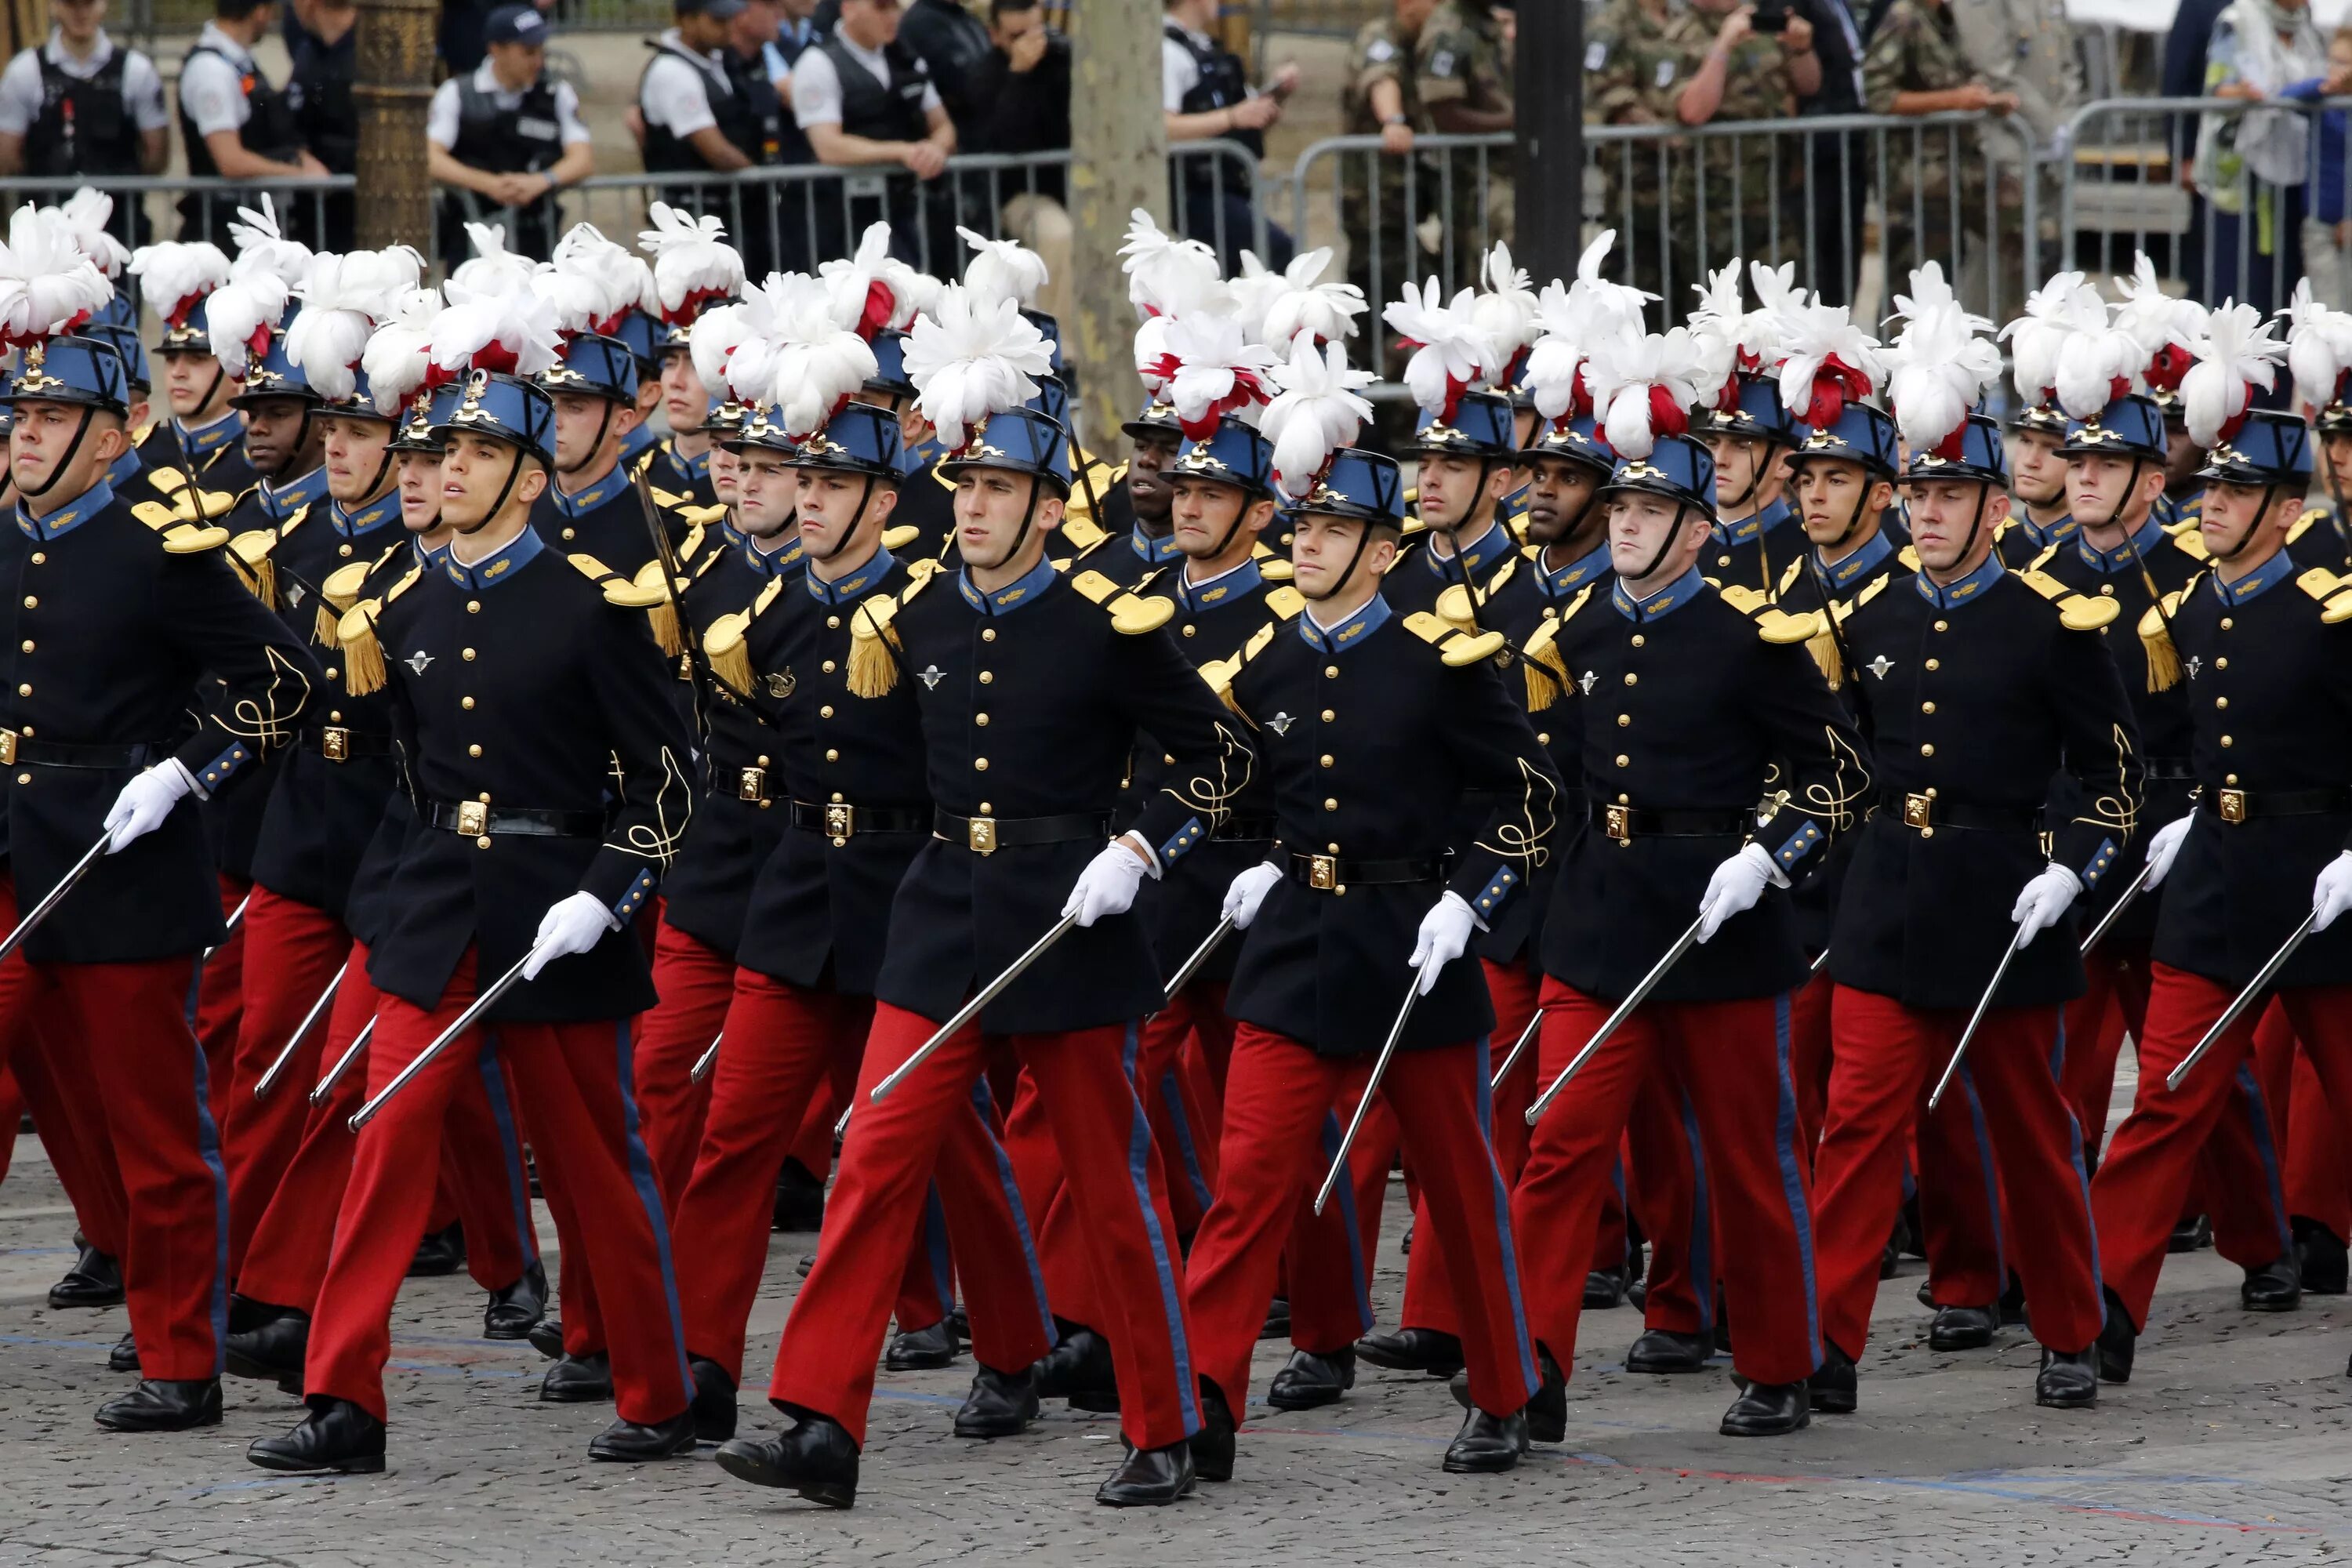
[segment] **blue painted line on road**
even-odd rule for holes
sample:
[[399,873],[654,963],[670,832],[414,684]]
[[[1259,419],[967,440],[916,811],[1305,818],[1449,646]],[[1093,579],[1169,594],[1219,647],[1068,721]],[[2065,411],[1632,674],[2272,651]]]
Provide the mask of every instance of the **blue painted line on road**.
[[68,1247],[21,1247],[0,1248],[0,1257],[79,1256],[79,1249]]

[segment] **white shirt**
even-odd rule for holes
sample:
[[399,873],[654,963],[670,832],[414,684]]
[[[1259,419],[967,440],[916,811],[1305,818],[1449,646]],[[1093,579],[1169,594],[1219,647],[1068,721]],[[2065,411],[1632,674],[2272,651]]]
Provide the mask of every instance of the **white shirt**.
[[[1161,39],[1162,58],[1163,110],[1171,114],[1182,112],[1182,100],[1200,83],[1201,76],[1198,61],[1191,52],[1163,32]],[[1213,41],[1205,35],[1186,29],[1187,35],[1202,47],[1213,47]]]
[[219,29],[215,23],[206,22],[197,39],[198,49],[218,50],[218,54],[192,51],[183,66],[179,84],[180,102],[202,137],[222,131],[237,132],[247,121],[251,112],[240,79],[243,75],[260,75],[250,51]]
[[[20,51],[0,73],[0,133],[24,135],[40,114],[43,96],[41,68],[34,49]],[[134,49],[126,51],[122,80],[124,103],[139,131],[163,130],[170,121],[159,72],[146,55]],[[85,80],[92,79],[111,59],[116,46],[101,28],[89,58],[76,59],[63,46],[60,30],[54,27],[38,53],[68,76]]]
[[[835,64],[823,47],[812,47],[804,50],[793,68],[793,97],[796,123],[803,129],[819,124],[841,124],[843,91]],[[833,39],[887,89],[894,86],[894,75],[887,55],[880,49],[868,49],[836,29]],[[920,104],[927,116],[943,106],[935,83],[926,80]]]
[[[446,151],[453,149],[459,134],[460,96],[458,82],[453,78],[443,81],[434,93],[428,110],[426,132],[429,140]],[[580,116],[577,92],[570,83],[557,79],[552,85],[554,108],[561,143],[566,146],[593,140]],[[487,58],[472,75],[473,85],[503,111],[520,107],[525,93],[507,89],[499,84],[491,63]]]
[[717,51],[697,58],[674,26],[659,35],[665,48],[656,56],[646,70],[640,88],[639,105],[648,125],[664,127],[682,140],[718,123],[711,107],[712,93],[730,94],[732,90]]

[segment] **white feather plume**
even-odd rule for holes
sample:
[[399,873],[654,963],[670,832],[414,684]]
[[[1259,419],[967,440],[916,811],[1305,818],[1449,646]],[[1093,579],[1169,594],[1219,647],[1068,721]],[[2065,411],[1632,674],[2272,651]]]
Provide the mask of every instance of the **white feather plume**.
[[113,196],[87,185],[76,191],[58,209],[75,239],[78,248],[110,279],[119,277],[131,252],[108,227],[114,207]]
[[1539,316],[1539,303],[1528,271],[1516,266],[1507,245],[1498,239],[1481,263],[1485,289],[1473,299],[1470,313],[1471,323],[1488,342],[1493,358],[1484,369],[1490,379],[1500,380],[1534,339]]
[[[763,307],[751,302],[748,288],[744,300],[712,306],[701,311],[688,327],[688,347],[697,377],[707,395],[725,399],[730,392],[727,374],[736,356],[759,339],[754,319]],[[754,350],[763,362],[770,362],[770,351]],[[746,371],[753,367],[747,360]]]
[[1275,349],[1249,341],[1237,316],[1223,312],[1190,312],[1170,316],[1165,334],[1165,393],[1185,434],[1194,439],[1205,438],[1226,415],[1250,420],[1272,395],[1271,375],[1280,358]]
[[431,330],[442,305],[438,289],[413,287],[391,299],[362,353],[361,364],[367,376],[373,399],[380,414],[394,415],[426,378]]
[[837,324],[867,336],[888,326],[900,313],[888,261],[890,233],[887,224],[877,221],[866,227],[853,257],[822,262],[818,270],[821,286],[830,299],[833,317]]
[[1496,357],[1493,342],[1472,321],[1473,291],[1463,289],[1448,302],[1441,302],[1439,281],[1433,276],[1423,286],[1405,281],[1400,300],[1385,306],[1382,319],[1413,346],[1402,376],[1417,405],[1425,411],[1450,418],[1463,392],[1488,373]]
[[1119,250],[1129,279],[1129,295],[1140,319],[1181,310],[1197,310],[1209,306],[1224,289],[1216,253],[1201,241],[1172,237],[1160,229],[1147,209],[1132,210],[1126,243]]
[[1700,401],[1703,374],[1700,347],[1687,328],[1677,327],[1662,333],[1627,332],[1595,346],[1584,367],[1599,415],[1601,430],[1612,450],[1622,458],[1637,459],[1650,456],[1660,434],[1680,434],[1686,428],[1687,412]]
[[1051,349],[1041,332],[1011,299],[975,300],[961,285],[945,286],[932,310],[914,321],[904,352],[905,369],[918,390],[918,407],[950,450],[961,450],[968,442],[971,427],[995,414],[1021,406],[1038,393],[1038,379],[1050,374]]
[[1878,342],[1852,321],[1846,307],[1790,300],[1775,311],[1780,351],[1783,355],[1777,376],[1783,407],[1800,420],[1810,424],[1830,381],[1841,383],[1836,396],[1848,402],[1868,396],[1885,384],[1885,365]]
[[325,252],[314,254],[304,279],[295,291],[303,305],[287,331],[286,353],[314,390],[331,402],[350,397],[356,389],[354,374],[377,320],[390,314],[394,301],[417,289],[423,260],[410,247],[397,246],[381,251],[362,250],[341,255]]
[[242,379],[253,357],[266,353],[271,336],[284,317],[293,285],[306,275],[311,253],[307,246],[283,237],[270,196],[263,195],[258,209],[240,207],[229,229],[237,248],[228,280],[207,298],[205,307],[207,333],[214,352],[232,378]]
[[548,299],[560,331],[567,335],[611,331],[643,296],[648,272],[642,259],[588,223],[577,223],[559,239],[552,254],[552,266],[536,271],[531,286]]
[[2273,323],[2263,320],[2257,307],[2229,301],[2210,312],[2202,335],[2190,346],[2197,362],[2185,374],[2179,389],[2182,411],[2189,439],[2199,447],[2209,448],[2235,430],[2257,389],[2268,390],[2274,384],[2277,363],[2287,350],[2273,335]]
[[956,232],[974,252],[963,273],[963,287],[983,300],[1012,298],[1020,307],[1031,308],[1050,277],[1044,258],[1014,240],[989,238],[960,225]]
[[0,342],[11,347],[68,331],[104,307],[112,299],[112,285],[79,248],[68,226],[54,210],[44,212],[27,202],[10,216],[6,244],[0,247]]
[[1578,311],[1602,310],[1621,322],[1640,323],[1645,305],[1657,297],[1647,291],[1606,279],[1602,271],[1617,234],[1613,228],[1602,230],[1580,255],[1575,278],[1569,288],[1570,305]]
[[2021,315],[2002,327],[1998,336],[2011,345],[2013,386],[2022,403],[2039,407],[2056,395],[2059,358],[2067,341],[2076,332],[2105,329],[2107,312],[2104,300],[2079,270],[2057,272],[2042,287],[2029,293]]
[[2001,358],[1997,345],[1978,332],[1989,323],[1967,311],[1956,298],[1920,288],[1915,272],[1913,295],[1898,299],[1906,316],[1903,330],[1885,355],[1891,367],[1888,391],[1898,429],[1912,450],[1927,450],[1937,447],[1963,424],[1988,386],[2000,376]]
[[483,294],[530,288],[541,267],[534,259],[508,251],[504,226],[469,221],[464,225],[474,255],[453,268],[449,278],[467,289]]
[[[1578,412],[1580,377],[1588,358],[1603,345],[1628,335],[1641,335],[1641,297],[1637,292],[1627,310],[1622,296],[1604,294],[1579,295],[1584,281],[1580,277],[1577,285],[1564,286],[1556,280],[1547,285],[1539,297],[1539,334],[1529,353],[1521,378],[1539,414],[1554,423]],[[1585,402],[1590,403],[1589,376],[1582,384]]]
[[689,321],[704,301],[736,295],[744,287],[745,276],[741,256],[725,241],[725,224],[714,214],[697,216],[656,200],[647,210],[654,227],[639,232],[639,246],[652,259],[656,315],[673,326]]
[[528,286],[478,292],[452,279],[444,287],[448,303],[433,322],[429,355],[436,382],[459,378],[475,368],[507,373],[529,379],[553,366],[562,355],[552,306]]
[[745,362],[740,369],[730,363],[730,384],[759,402],[780,406],[786,433],[802,437],[821,428],[879,369],[868,339],[844,321],[841,292],[803,278],[777,275],[771,278],[761,306],[754,310],[749,289],[745,305],[755,316],[763,309],[772,321],[772,335],[738,347],[734,359]]
[[940,279],[918,269],[893,256],[885,255],[880,265],[880,276],[893,296],[893,310],[887,327],[901,331],[908,330],[917,316],[932,308],[945,284]]
[[2284,313],[2288,323],[2287,362],[2299,399],[2312,409],[2323,409],[2336,402],[2344,375],[2352,366],[2352,316],[2323,305],[2314,297],[2309,279],[2299,280]]
[[1291,500],[1304,500],[1337,449],[1352,445],[1373,408],[1359,391],[1375,379],[1370,372],[1350,369],[1343,342],[1336,339],[1318,350],[1315,333],[1303,330],[1294,337],[1288,360],[1272,373],[1277,390],[1263,415],[1259,429],[1273,446],[1273,475],[1276,487]]
[[165,241],[141,247],[132,255],[127,270],[140,281],[144,300],[167,322],[184,321],[208,294],[227,281],[230,267],[228,257],[210,241]]

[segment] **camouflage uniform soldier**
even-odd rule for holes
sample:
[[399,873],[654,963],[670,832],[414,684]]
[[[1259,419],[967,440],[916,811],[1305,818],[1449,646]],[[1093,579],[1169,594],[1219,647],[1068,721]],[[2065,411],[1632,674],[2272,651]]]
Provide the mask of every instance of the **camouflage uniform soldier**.
[[[1514,123],[1510,58],[1497,19],[1483,0],[1442,0],[1419,32],[1412,49],[1413,93],[1435,131],[1451,136],[1508,132]],[[1479,260],[1496,239],[1509,240],[1513,220],[1513,198],[1507,162],[1493,149],[1425,150],[1417,159],[1423,197],[1418,229],[1424,259],[1452,289],[1475,283]]]
[[[1921,127],[1915,137],[1897,131],[1886,133],[1884,151],[1887,275],[1899,277],[1927,260],[1938,260],[1957,278],[1960,230],[1980,237],[1986,233],[1989,196],[1983,139],[1969,128]],[[1945,0],[1892,0],[1870,38],[1864,63],[1868,108],[1872,113],[1918,116],[1948,111],[2014,113],[2020,105],[2016,94],[1994,91],[1979,77],[1961,47],[1952,14]],[[2020,200],[2016,180],[2004,176],[1999,192],[2004,205]]]
[[1416,93],[1416,79],[1410,68],[1413,46],[1433,7],[1433,0],[1398,0],[1393,16],[1366,22],[1351,46],[1341,98],[1342,131],[1349,136],[1381,136],[1383,143],[1377,152],[1342,153],[1339,173],[1340,223],[1348,243],[1348,277],[1372,300],[1392,295],[1400,279],[1415,278],[1419,265],[1410,231],[1407,176],[1413,166],[1413,137],[1434,129]]

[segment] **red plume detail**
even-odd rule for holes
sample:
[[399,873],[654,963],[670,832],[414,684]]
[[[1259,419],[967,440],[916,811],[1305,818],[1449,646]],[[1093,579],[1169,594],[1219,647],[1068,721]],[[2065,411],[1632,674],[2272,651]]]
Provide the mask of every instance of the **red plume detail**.
[[517,359],[515,351],[496,341],[478,348],[472,357],[474,369],[509,374],[517,374]]
[[266,357],[272,337],[272,325],[266,322],[256,327],[247,339],[246,345],[251,359],[257,362]]
[[856,329],[858,335],[870,342],[876,333],[887,327],[896,311],[897,304],[895,294],[885,281],[877,279],[869,281],[863,310]]
[[2128,378],[2119,377],[2113,377],[2110,383],[2109,401],[2111,404],[2129,395],[2132,389]]
[[665,310],[662,318],[666,324],[672,326],[684,326],[692,322],[707,304],[726,300],[729,296],[727,289],[715,288],[699,288],[689,290],[674,310]]
[[1735,374],[1727,376],[1713,404],[1714,411],[1727,414],[1736,412],[1738,407],[1738,375]]
[[2184,376],[2194,363],[2194,357],[2189,351],[2177,344],[2168,343],[2153,356],[2144,375],[2150,388],[2177,393]]
[[1836,423],[1848,401],[1858,401],[1867,396],[1871,387],[1868,376],[1831,354],[1815,375],[1804,423],[1819,430]]
[[1688,430],[1687,412],[1668,389],[1663,386],[1652,385],[1648,390],[1653,434],[1658,436],[1685,436]]
[[615,334],[625,319],[630,307],[625,306],[607,316],[594,320],[591,322],[588,330],[594,334],[607,336]]
[[2246,396],[2245,405],[2239,413],[2223,423],[2218,433],[2218,439],[2224,443],[2233,440],[2248,422],[2253,408],[2257,389],[2253,383],[2244,383]]
[[[1442,423],[1452,424],[1457,414],[1461,397],[1470,385],[1469,380],[1457,378],[1448,374],[1444,405],[1437,415]],[[1407,338],[1400,338],[1397,344],[1398,353],[1409,355],[1426,346],[1423,342]]]
[[1935,455],[1948,461],[1961,461],[1965,456],[1964,444],[1969,423],[1964,419],[1933,448]]

